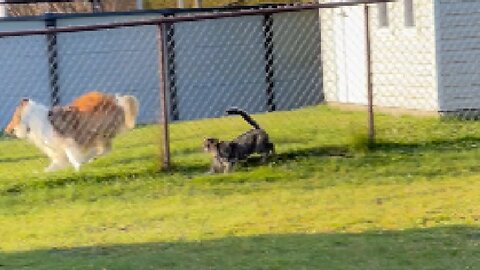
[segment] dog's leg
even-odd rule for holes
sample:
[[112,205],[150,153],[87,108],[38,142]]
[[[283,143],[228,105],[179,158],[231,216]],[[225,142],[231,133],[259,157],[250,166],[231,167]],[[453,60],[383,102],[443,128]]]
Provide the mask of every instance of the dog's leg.
[[79,171],[81,164],[77,159],[76,155],[78,155],[78,151],[76,151],[70,147],[66,147],[68,148],[65,148],[65,153],[69,161],[72,165],[76,171]]
[[86,151],[86,153],[84,153],[81,160],[79,161],[82,163],[87,162],[89,163],[94,161],[98,155],[98,150],[95,146],[95,148],[92,148]]
[[53,160],[49,166],[44,169],[45,172],[51,172],[59,170],[65,168],[67,165],[68,167],[68,161],[64,159],[61,159],[57,160]]
[[92,151],[88,157],[87,161],[85,162],[90,163],[96,160],[96,153]]
[[49,166],[47,166],[44,170],[44,172],[51,172],[62,169],[68,166],[68,162],[67,157],[66,157],[64,152],[55,148],[49,147],[49,145],[45,144],[44,144],[39,148],[47,155],[51,161]]
[[68,160],[64,152],[63,151],[59,152],[49,148],[47,149],[46,149],[51,161],[50,165],[44,169],[44,172],[51,172],[62,169],[68,166],[69,164]]
[[111,140],[106,140],[108,141],[101,141],[97,142],[96,149],[96,155],[99,156],[107,154],[110,152],[112,147]]
[[88,159],[87,161],[88,163],[93,162],[96,158],[97,157],[102,156],[107,154],[111,151],[112,147],[111,140],[106,140],[108,141],[101,141],[97,142],[95,146],[89,153]]

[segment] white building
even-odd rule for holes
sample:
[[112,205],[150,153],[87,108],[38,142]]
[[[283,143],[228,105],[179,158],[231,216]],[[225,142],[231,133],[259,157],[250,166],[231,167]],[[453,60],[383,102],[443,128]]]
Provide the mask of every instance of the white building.
[[[441,112],[480,108],[480,1],[462,0],[402,0],[396,2],[370,5],[370,25],[372,72],[372,81],[375,105]],[[365,51],[365,35],[364,6],[338,8],[320,11],[322,40],[322,54],[325,96],[327,101],[344,103],[363,104],[367,103]]]

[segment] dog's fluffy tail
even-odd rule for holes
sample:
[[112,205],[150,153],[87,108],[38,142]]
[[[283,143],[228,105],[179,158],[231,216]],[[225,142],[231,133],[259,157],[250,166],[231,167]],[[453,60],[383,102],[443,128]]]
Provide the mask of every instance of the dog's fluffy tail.
[[241,115],[244,120],[256,129],[261,129],[261,128],[257,122],[246,112],[245,111],[235,107],[233,107],[226,110],[227,114],[231,115],[232,114]]
[[139,103],[136,97],[135,97],[131,95],[124,95],[120,96],[116,96],[117,100],[119,106],[124,110],[125,114],[125,128],[128,129],[132,129],[134,128],[136,123],[136,119],[138,115],[139,109]]

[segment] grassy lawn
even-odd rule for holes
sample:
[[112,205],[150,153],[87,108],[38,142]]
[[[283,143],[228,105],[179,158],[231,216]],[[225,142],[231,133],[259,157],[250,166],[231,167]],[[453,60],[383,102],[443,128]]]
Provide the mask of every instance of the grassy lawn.
[[153,126],[140,127],[116,139],[113,152],[87,165],[77,174],[70,170],[52,174],[41,173],[48,162],[34,147],[23,141],[5,138],[0,141],[0,269],[480,269],[480,188],[478,160],[480,140],[480,123],[473,121],[444,120],[428,117],[376,115],[378,143],[374,149],[366,148],[365,113],[344,111],[323,106],[294,111],[256,115],[255,119],[269,132],[277,147],[278,156],[267,164],[259,164],[258,159],[242,165],[231,175],[206,175],[210,158],[200,150],[204,136],[217,136],[227,140],[249,128],[241,119],[234,117],[174,123],[171,127],[173,170],[158,173],[158,128]]

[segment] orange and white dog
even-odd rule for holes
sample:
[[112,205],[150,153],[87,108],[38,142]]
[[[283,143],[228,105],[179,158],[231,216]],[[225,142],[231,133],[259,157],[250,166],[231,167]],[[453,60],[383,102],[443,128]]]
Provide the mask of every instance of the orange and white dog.
[[44,171],[55,171],[71,165],[78,171],[83,163],[87,162],[98,156],[106,154],[110,151],[113,138],[121,132],[134,128],[139,108],[138,100],[133,96],[128,95],[116,96],[94,91],[80,96],[69,105],[50,109],[46,106],[29,99],[23,99],[17,107],[10,122],[5,129],[5,133],[13,135],[21,139],[26,139],[34,144],[52,160],[50,164]]

